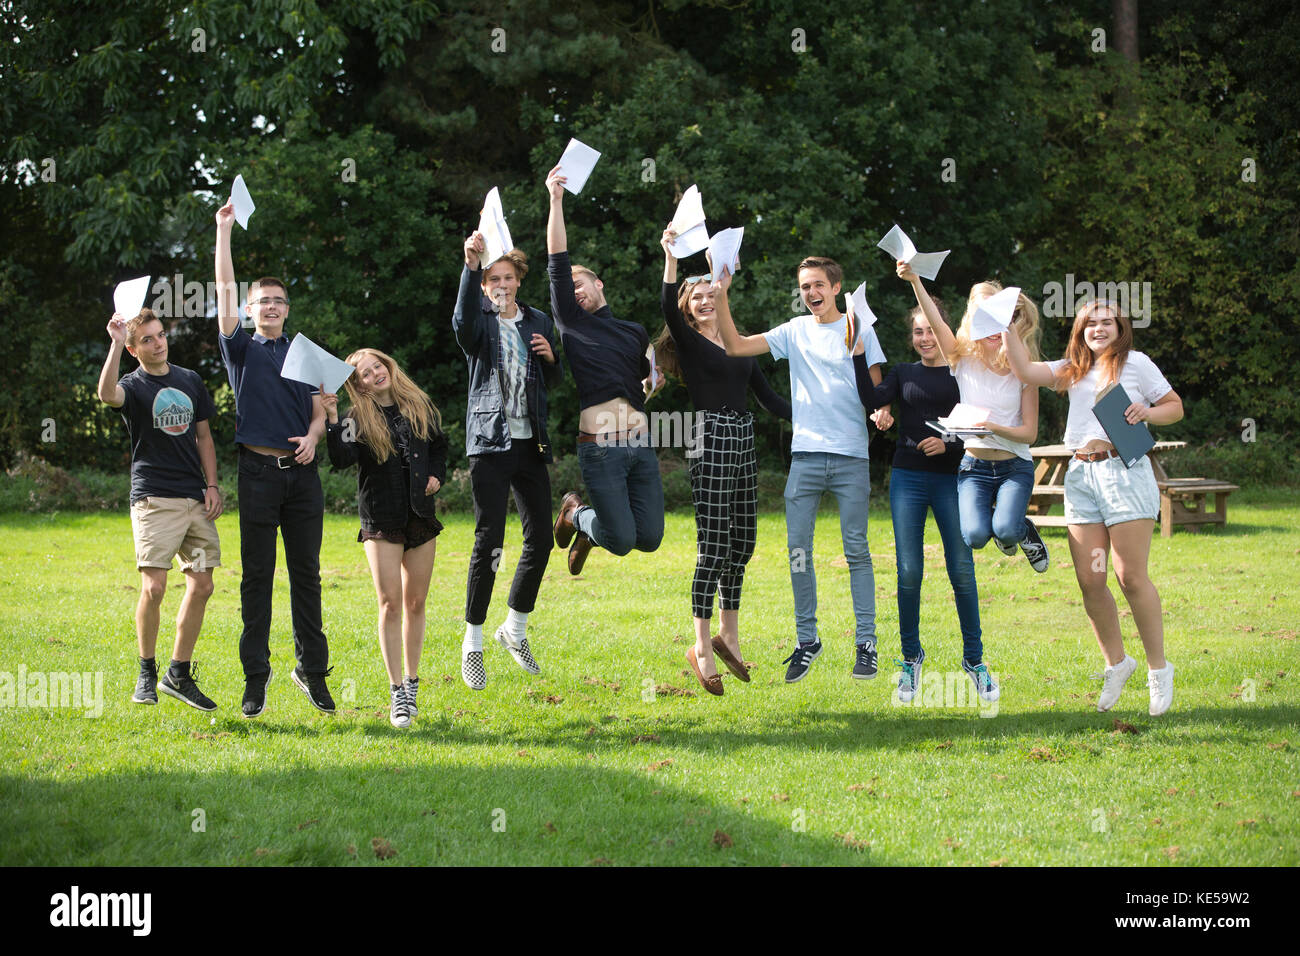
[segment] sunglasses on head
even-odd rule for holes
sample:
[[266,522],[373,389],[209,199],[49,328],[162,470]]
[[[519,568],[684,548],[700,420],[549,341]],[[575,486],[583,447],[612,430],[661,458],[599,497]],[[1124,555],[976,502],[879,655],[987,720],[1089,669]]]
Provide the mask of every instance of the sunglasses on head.
[[698,276],[687,277],[684,281],[688,284],[694,284],[700,282],[710,282],[714,279],[711,274],[696,275]]

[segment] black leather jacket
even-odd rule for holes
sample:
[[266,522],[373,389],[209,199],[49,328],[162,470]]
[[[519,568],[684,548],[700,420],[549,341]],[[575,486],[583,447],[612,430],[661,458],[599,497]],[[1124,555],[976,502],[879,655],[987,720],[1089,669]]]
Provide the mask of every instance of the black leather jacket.
[[[470,456],[503,452],[509,449],[511,441],[504,403],[501,373],[498,367],[499,325],[490,300],[481,293],[482,270],[470,270],[466,265],[462,271],[458,297],[452,321],[455,336],[468,360],[469,383],[466,421],[466,454]],[[553,321],[547,314],[518,302],[520,313],[518,328],[529,357],[527,395],[532,437],[546,463],[552,462],[551,447],[547,431],[547,390],[562,378],[563,372],[557,353],[554,365],[542,360],[531,349],[531,336],[539,332],[550,342],[553,353],[557,352]]]
[[392,530],[404,527],[411,511],[425,518],[435,517],[435,496],[424,494],[430,474],[438,479],[440,486],[445,483],[448,443],[445,433],[437,432],[424,441],[412,433],[410,447],[410,486],[406,488],[401,455],[395,451],[385,462],[378,462],[368,446],[359,440],[344,441],[345,423],[352,415],[351,411],[339,423],[327,425],[326,435],[330,465],[339,470],[358,464],[358,506],[363,527],[378,530]]

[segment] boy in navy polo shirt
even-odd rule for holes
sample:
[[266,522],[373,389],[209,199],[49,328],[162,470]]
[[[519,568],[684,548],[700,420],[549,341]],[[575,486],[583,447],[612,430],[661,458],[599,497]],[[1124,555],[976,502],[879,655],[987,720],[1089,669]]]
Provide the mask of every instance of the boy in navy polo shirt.
[[319,711],[333,713],[335,705],[324,680],[329,672],[327,639],[322,629],[319,554],[323,532],[324,500],[315,461],[315,449],[325,430],[325,415],[318,390],[280,375],[290,345],[282,330],[290,307],[283,282],[270,276],[258,280],[249,288],[247,308],[257,330],[251,337],[240,328],[231,244],[234,216],[233,201],[217,211],[216,271],[221,352],[236,400],[236,442],[239,446],[239,508],[242,564],[241,607],[244,628],[239,645],[246,683],[241,710],[245,718],[259,717],[265,708],[266,688],[272,677],[269,646],[277,530],[283,538],[289,579],[296,666],[291,678]]
[[[169,363],[165,327],[152,311],[145,309],[128,321],[116,312],[107,326],[112,343],[99,378],[98,395],[104,403],[121,410],[131,443],[131,515],[141,590],[135,616],[140,668],[132,702],[156,705],[158,690],[202,711],[213,711],[217,705],[199,690],[191,660],[213,586],[211,569],[220,565],[220,544],[214,521],[223,509],[218,489],[215,449],[208,422],[214,413],[212,400],[200,377],[194,372]],[[173,558],[178,556],[188,583],[178,612],[172,660],[160,680],[154,656],[162,601]],[[139,368],[117,380],[123,348],[140,362]]]

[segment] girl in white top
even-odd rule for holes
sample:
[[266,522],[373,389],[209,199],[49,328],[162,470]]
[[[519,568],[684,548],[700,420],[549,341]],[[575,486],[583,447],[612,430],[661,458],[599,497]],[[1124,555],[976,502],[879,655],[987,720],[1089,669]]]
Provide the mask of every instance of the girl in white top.
[[[912,284],[914,293],[935,334],[942,354],[958,384],[962,404],[988,409],[988,419],[978,424],[992,435],[964,440],[966,452],[958,468],[958,498],[963,539],[973,549],[982,548],[992,538],[1004,554],[1015,555],[1017,543],[1036,572],[1045,572],[1050,564],[1047,548],[1026,513],[1034,482],[1034,470],[1029,446],[1037,437],[1038,395],[1012,374],[1001,334],[972,339],[972,318],[977,305],[1003,288],[996,282],[981,282],[972,287],[965,313],[956,335],[949,328],[918,277],[908,264],[898,261],[897,274]],[[1022,292],[1010,323],[1027,354],[1038,357],[1039,310]]]
[[1049,363],[1036,361],[1009,336],[1007,354],[1016,375],[1027,384],[1053,387],[1070,395],[1065,444],[1076,452],[1065,478],[1065,504],[1070,549],[1084,605],[1107,666],[1097,709],[1106,712],[1117,702],[1124,683],[1137,667],[1137,661],[1125,653],[1116,604],[1108,587],[1104,555],[1113,554],[1116,576],[1131,610],[1147,655],[1151,716],[1163,714],[1173,702],[1173,666],[1164,656],[1162,609],[1158,593],[1148,574],[1148,559],[1155,516],[1159,509],[1159,492],[1147,457],[1128,469],[1118,457],[1092,410],[1100,391],[1117,381],[1132,400],[1124,415],[1129,423],[1173,424],[1183,417],[1182,401],[1147,355],[1132,350],[1132,326],[1115,303],[1093,300],[1082,305],[1076,315],[1064,359]]

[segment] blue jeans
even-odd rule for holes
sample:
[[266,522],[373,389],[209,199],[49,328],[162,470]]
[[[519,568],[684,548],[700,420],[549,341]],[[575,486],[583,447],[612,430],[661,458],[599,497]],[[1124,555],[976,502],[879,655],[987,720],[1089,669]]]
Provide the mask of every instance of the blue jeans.
[[964,659],[973,665],[982,661],[981,631],[977,589],[971,550],[962,537],[959,513],[957,477],[952,474],[893,468],[889,489],[895,541],[897,572],[897,596],[902,655],[906,660],[915,660],[922,650],[919,635],[920,595],[923,576],[923,543],[927,510],[932,511],[941,536],[948,576],[954,593],[962,634]]
[[797,637],[800,645],[818,641],[816,614],[816,581],[813,562],[813,536],[818,507],[824,493],[829,490],[837,498],[844,554],[850,570],[850,586],[856,625],[855,644],[860,645],[876,643],[874,577],[867,536],[870,475],[868,459],[821,452],[794,452],[785,490],[787,532]]
[[1025,533],[1025,514],[1033,486],[1034,470],[1032,463],[1018,457],[997,461],[985,461],[966,453],[960,463],[957,480],[962,538],[971,549],[983,548],[992,536],[1009,548],[1021,541]]
[[664,534],[664,499],[658,461],[653,448],[580,442],[578,446],[579,463],[590,506],[579,508],[574,518],[575,527],[590,537],[595,544],[620,557],[634,549],[653,553],[659,546]]

